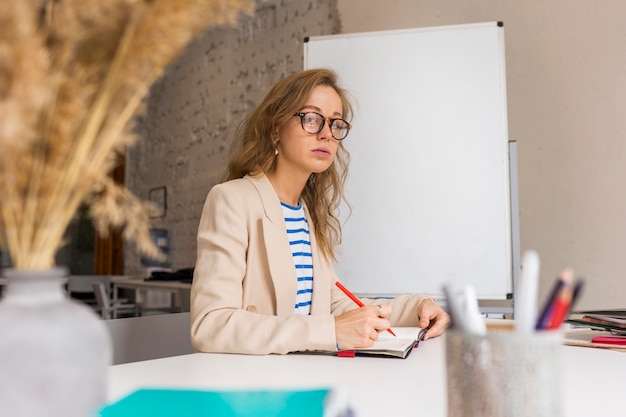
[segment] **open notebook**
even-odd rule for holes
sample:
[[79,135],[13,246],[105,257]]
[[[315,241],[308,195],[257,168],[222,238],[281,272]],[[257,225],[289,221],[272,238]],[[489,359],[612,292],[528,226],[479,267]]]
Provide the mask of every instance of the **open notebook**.
[[427,329],[423,329],[418,327],[393,327],[392,329],[396,336],[396,338],[388,332],[381,332],[377,341],[370,348],[361,348],[350,350],[343,350],[337,353],[340,356],[370,355],[379,356],[386,356],[404,358],[408,355],[421,339],[425,333]]

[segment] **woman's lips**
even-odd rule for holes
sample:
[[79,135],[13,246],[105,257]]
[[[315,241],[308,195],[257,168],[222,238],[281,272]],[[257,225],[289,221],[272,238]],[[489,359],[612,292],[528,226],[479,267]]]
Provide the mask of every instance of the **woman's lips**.
[[314,153],[326,156],[330,155],[330,151],[326,148],[318,148],[313,150]]

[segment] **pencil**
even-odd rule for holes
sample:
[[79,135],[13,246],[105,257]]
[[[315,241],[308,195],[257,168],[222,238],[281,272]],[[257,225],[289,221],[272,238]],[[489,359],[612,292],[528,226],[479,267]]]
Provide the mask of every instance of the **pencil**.
[[562,324],[568,313],[572,302],[573,292],[573,270],[570,268],[566,268],[561,274],[561,278],[565,284],[561,288],[555,299],[554,306],[552,309],[550,321],[548,324],[547,329],[552,330],[558,329]]
[[[336,281],[336,286],[342,290],[346,295],[360,307],[363,307],[364,305],[361,300],[352,293],[342,284],[338,281]],[[396,336],[394,332],[389,328],[385,329],[387,331],[394,336]]]

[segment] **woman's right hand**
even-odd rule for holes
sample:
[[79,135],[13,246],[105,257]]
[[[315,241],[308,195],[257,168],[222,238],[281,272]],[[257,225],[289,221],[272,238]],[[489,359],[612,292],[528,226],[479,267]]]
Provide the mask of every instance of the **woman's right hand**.
[[378,338],[379,333],[390,327],[390,323],[387,319],[391,313],[391,307],[387,305],[368,305],[352,310],[335,317],[335,323],[336,339],[340,349],[366,348],[371,347]]

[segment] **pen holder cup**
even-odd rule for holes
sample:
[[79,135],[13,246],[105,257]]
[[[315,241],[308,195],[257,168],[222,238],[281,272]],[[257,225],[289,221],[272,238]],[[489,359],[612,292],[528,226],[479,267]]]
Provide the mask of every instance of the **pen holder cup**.
[[544,331],[525,335],[513,332],[494,332],[483,336],[466,334],[458,331],[451,330],[446,333],[446,353],[448,417],[563,417],[560,374],[561,375],[560,355],[563,336],[560,331]]

